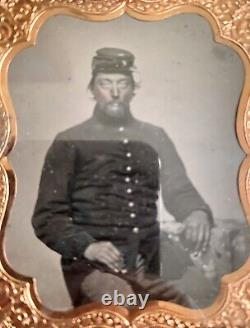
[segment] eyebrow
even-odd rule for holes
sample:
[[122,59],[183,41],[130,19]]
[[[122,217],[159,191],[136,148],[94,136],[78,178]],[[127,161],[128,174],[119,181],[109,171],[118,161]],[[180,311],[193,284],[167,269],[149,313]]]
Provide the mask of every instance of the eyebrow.
[[[107,78],[100,78],[99,81],[103,81],[112,82],[112,80]],[[126,77],[122,78],[116,81],[118,82],[123,81],[127,81],[128,79],[129,78]]]

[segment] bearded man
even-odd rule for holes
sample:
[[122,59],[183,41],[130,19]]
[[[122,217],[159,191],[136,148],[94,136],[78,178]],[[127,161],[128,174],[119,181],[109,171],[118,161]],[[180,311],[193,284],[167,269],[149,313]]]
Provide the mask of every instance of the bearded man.
[[92,77],[89,86],[96,102],[93,115],[89,120],[58,134],[47,153],[42,173],[37,201],[32,221],[37,236],[49,247],[62,255],[62,268],[67,286],[74,306],[100,300],[104,293],[112,294],[115,289],[126,296],[131,293],[150,293],[150,299],[166,300],[181,304],[185,303],[183,296],[160,278],[159,233],[157,202],[160,190],[166,208],[176,219],[185,225],[185,238],[191,249],[199,252],[207,248],[212,222],[212,213],[187,176],[184,166],[172,142],[163,129],[138,120],[131,113],[130,104],[135,92],[136,85],[133,74],[135,56],[127,50],[112,48],[99,49],[92,60]]

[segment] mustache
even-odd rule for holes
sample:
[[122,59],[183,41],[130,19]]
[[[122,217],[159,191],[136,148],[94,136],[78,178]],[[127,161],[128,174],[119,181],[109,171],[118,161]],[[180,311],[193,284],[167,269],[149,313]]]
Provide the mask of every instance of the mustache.
[[112,100],[110,101],[106,104],[111,105],[116,104],[120,105],[124,105],[124,102],[119,100]]
[[125,110],[129,107],[128,106],[125,102],[121,101],[114,100],[110,101],[103,106],[108,109],[109,107],[110,109],[115,108],[117,110]]
[[125,101],[117,100],[112,100],[110,101],[105,105],[109,106],[118,105],[116,106],[124,108],[128,107],[128,105]]

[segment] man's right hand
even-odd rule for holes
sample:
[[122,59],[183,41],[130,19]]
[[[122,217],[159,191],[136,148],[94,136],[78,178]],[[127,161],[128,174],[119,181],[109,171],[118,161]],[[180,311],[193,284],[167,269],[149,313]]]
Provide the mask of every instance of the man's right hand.
[[121,271],[124,267],[123,257],[119,250],[110,242],[94,242],[88,246],[84,253],[84,255],[88,260],[93,261],[97,261],[102,263],[106,265],[111,269],[116,272],[117,272]]

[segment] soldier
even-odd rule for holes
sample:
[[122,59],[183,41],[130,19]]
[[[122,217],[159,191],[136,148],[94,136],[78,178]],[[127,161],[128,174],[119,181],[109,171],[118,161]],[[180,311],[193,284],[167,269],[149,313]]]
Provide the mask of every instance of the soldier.
[[136,84],[133,76],[134,66],[134,55],[126,50],[111,48],[99,49],[92,61],[92,77],[89,86],[96,102],[93,116],[88,120],[57,135],[47,153],[42,173],[37,201],[32,221],[37,236],[49,247],[62,255],[62,267],[66,283],[74,306],[100,300],[103,293],[113,294],[114,287],[125,295],[132,292],[149,292],[151,299],[161,299],[183,304],[183,297],[170,286],[159,278],[159,225],[157,219],[157,202],[160,189],[164,204],[177,221],[183,222],[185,226],[185,239],[192,250],[199,252],[207,248],[212,222],[212,213],[187,176],[184,166],[171,140],[162,129],[134,118],[130,110],[130,103],[134,95]]

